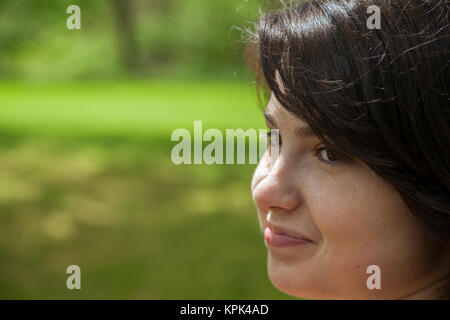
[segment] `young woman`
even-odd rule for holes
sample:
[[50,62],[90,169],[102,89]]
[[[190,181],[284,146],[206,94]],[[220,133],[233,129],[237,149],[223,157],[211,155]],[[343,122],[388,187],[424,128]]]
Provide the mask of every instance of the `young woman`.
[[312,0],[280,11],[266,14],[260,19],[254,43],[257,50],[250,61],[256,68],[270,92],[270,99],[264,112],[268,128],[279,130],[279,153],[274,157],[269,149],[257,167],[252,182],[252,192],[268,252],[268,274],[275,287],[289,295],[316,299],[450,299],[450,203],[449,4],[443,0]]

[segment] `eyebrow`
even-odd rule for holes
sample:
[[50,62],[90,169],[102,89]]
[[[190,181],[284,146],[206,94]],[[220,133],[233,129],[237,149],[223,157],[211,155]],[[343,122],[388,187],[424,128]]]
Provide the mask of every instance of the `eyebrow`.
[[[295,134],[304,137],[311,137],[315,136],[315,135],[310,126],[303,126],[295,129]],[[271,115],[265,110],[264,112],[264,116],[267,122],[268,123],[277,128],[279,128],[276,123],[275,118]]]

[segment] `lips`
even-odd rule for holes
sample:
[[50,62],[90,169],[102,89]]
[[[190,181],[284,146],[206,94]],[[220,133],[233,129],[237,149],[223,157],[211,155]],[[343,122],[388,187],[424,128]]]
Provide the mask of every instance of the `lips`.
[[294,231],[280,227],[274,226],[269,224],[265,229],[264,232],[265,241],[267,245],[275,247],[287,247],[308,244],[312,243],[312,241],[304,236]]

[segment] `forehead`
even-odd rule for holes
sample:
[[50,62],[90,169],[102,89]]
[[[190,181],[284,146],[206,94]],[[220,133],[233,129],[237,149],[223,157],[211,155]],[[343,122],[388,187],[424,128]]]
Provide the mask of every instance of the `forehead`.
[[268,106],[264,112],[264,115],[269,126],[273,126],[279,129],[286,134],[286,133],[305,138],[312,138],[317,137],[311,128],[311,127],[281,106],[281,105],[277,100],[273,94]]
[[283,126],[288,124],[294,127],[304,127],[309,126],[305,122],[298,118],[290,112],[283,107],[276,98],[274,94],[272,93],[269,101],[264,113],[269,116],[275,120],[277,124],[283,123]]

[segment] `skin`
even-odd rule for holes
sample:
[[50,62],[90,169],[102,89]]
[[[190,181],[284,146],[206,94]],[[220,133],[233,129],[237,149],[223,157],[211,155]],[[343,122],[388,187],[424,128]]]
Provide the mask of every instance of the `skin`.
[[[257,209],[260,226],[262,231],[270,224],[298,232],[310,239],[312,243],[290,247],[274,247],[266,244],[268,251],[267,269],[270,280],[276,288],[292,296],[315,299],[432,299],[438,297],[438,289],[448,277],[450,266],[450,250],[426,231],[416,220],[396,190],[362,163],[356,160],[339,160],[336,153],[327,150],[315,135],[302,135],[297,131],[308,126],[283,108],[273,95],[265,111],[268,128],[279,129],[281,143],[279,155],[272,158],[269,149],[259,163],[252,179],[252,195]],[[369,265],[378,265],[381,271],[381,289],[368,290],[366,281],[370,275],[366,271]]]

